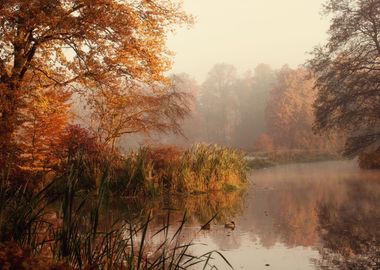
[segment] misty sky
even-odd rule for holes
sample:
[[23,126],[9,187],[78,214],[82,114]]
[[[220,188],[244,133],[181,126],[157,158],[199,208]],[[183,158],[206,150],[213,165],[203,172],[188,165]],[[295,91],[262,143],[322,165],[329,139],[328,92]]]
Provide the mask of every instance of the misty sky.
[[326,33],[329,23],[328,19],[320,14],[324,0],[184,0],[184,6],[185,10],[196,16],[196,24],[190,29],[183,28],[174,35],[169,37],[168,44],[169,48],[176,53],[174,60],[173,72],[187,72],[200,81],[204,79],[207,73],[214,64],[223,62],[235,65],[240,73],[252,69],[259,63],[266,63],[278,68],[285,64],[296,67],[304,62],[310,56],[306,55],[317,45],[322,44],[326,39]]

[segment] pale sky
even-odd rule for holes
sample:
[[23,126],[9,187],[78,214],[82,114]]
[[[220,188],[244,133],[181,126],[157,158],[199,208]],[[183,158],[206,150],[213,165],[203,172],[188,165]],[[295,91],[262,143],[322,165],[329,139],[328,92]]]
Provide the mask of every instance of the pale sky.
[[174,36],[170,36],[168,40],[168,47],[176,53],[172,72],[187,72],[201,82],[215,63],[229,63],[235,65],[241,73],[248,70],[252,70],[258,63],[266,63],[277,69],[287,63],[292,67],[296,67],[304,62],[309,57],[307,53],[311,51],[316,45],[323,44],[327,37],[326,33],[329,23],[328,19],[321,15],[322,4],[326,0],[184,0],[184,9],[196,17],[196,24],[190,29],[184,28],[179,30]]

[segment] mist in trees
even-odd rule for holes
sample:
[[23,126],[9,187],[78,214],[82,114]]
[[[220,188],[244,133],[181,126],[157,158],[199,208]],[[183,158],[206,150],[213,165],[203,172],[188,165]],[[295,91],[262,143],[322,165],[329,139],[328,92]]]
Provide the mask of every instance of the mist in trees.
[[[170,67],[170,54],[165,45],[166,33],[177,25],[191,23],[191,17],[184,13],[180,6],[169,2],[154,3],[150,1],[123,2],[112,0],[88,1],[71,0],[67,1],[28,1],[8,0],[0,2],[0,167],[5,168],[17,163],[11,161],[19,158],[23,150],[16,136],[24,124],[29,127],[36,120],[37,112],[26,107],[35,105],[32,101],[49,91],[57,97],[63,96],[66,91],[84,95],[89,106],[92,107],[93,117],[97,118],[101,138],[105,143],[112,142],[120,135],[131,131],[155,129],[171,129],[176,130],[177,122],[186,112],[179,94],[173,93],[164,74]],[[111,132],[108,123],[113,127]],[[103,112],[111,113],[104,116]]]
[[[351,157],[359,155],[361,163],[371,167],[379,149],[379,121],[378,58],[380,49],[378,35],[380,1],[354,1],[332,0],[326,2],[325,13],[333,15],[327,44],[316,49],[307,66],[294,69],[286,67],[275,69],[266,64],[261,64],[241,75],[234,66],[226,63],[215,64],[201,83],[184,73],[166,76],[171,66],[171,55],[165,46],[166,34],[178,25],[191,24],[192,18],[182,11],[181,6],[166,2],[156,5],[149,1],[126,3],[112,0],[90,1],[9,1],[1,2],[0,47],[0,162],[4,166],[13,162],[26,167],[52,166],[54,147],[64,134],[69,123],[82,124],[100,143],[110,147],[127,149],[140,143],[187,145],[200,142],[221,144],[250,151],[295,150],[337,150],[347,135],[345,153]],[[127,23],[123,23],[124,18],[129,18]]]
[[359,155],[363,167],[373,168],[380,166],[380,89],[379,70],[380,44],[379,32],[380,26],[380,0],[370,0],[362,1],[328,0],[323,11],[332,18],[327,43],[323,46],[317,47],[313,53],[313,57],[309,62],[310,67],[316,75],[316,86],[318,90],[318,95],[315,105],[316,118],[315,129],[321,132],[332,130],[344,130],[347,134],[347,139],[344,151],[347,156],[351,157]]
[[[284,150],[339,151],[341,144],[337,137],[337,133],[332,132],[322,135],[316,135],[313,130],[314,116],[314,109],[313,105],[317,96],[317,92],[314,88],[315,80],[310,69],[304,68],[295,69],[285,66],[277,71],[266,64],[260,64],[252,70],[240,75],[232,64],[220,63],[211,68],[204,82],[200,83],[187,74],[181,74],[171,75],[173,86],[177,91],[191,95],[192,101],[189,107],[190,112],[181,126],[183,134],[178,136],[170,135],[152,136],[142,141],[154,144],[173,144],[184,146],[199,142],[225,145],[242,149],[248,151],[263,151]],[[125,139],[121,143],[127,146],[129,142]]]

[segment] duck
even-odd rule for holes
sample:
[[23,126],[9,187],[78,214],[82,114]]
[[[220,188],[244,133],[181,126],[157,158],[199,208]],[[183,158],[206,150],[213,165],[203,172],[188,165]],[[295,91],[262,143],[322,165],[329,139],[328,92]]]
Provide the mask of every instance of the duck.
[[231,223],[226,223],[224,227],[229,229],[234,230],[236,226],[234,221],[229,222]]

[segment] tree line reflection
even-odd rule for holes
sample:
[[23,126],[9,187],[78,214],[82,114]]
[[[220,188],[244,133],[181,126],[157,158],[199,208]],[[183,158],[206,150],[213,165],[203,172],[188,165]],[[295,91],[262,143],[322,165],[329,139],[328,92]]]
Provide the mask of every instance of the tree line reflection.
[[[334,267],[341,269],[375,269],[379,267],[380,249],[380,187],[380,172],[361,171],[343,162],[333,162],[314,165],[294,165],[269,169],[255,172],[252,176],[252,185],[247,191],[183,196],[167,196],[157,201],[137,204],[132,212],[139,209],[145,213],[149,212],[153,213],[152,233],[166,222],[167,213],[170,209],[170,223],[175,227],[183,217],[183,213],[187,211],[187,224],[183,232],[183,241],[190,241],[196,238],[202,240],[206,234],[221,250],[230,250],[239,249],[244,239],[270,250],[277,244],[281,244],[288,248],[308,247],[319,251],[320,257],[312,262],[317,268],[324,269]],[[233,219],[237,224],[237,231],[231,234],[225,230],[223,224]],[[212,221],[210,231],[203,232],[199,229],[217,212],[217,217]],[[121,211],[126,211],[126,204],[120,206]]]

